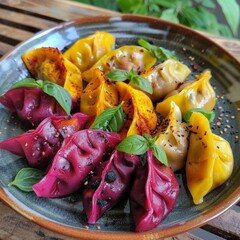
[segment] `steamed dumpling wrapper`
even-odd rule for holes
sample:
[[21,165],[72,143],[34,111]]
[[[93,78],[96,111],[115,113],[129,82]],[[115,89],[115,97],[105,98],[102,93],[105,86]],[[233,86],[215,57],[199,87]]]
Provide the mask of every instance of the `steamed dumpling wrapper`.
[[80,39],[73,44],[63,55],[63,56],[75,65],[81,70],[81,72],[85,71],[90,68],[102,57],[113,50],[115,42],[115,37],[111,34],[110,33],[97,31],[97,32],[91,35],[84,38]]
[[180,62],[176,60],[172,59],[168,59],[162,63],[152,68],[141,73],[141,76],[147,79],[152,85],[153,93],[148,97],[150,97],[152,101],[159,101],[163,99],[167,94],[177,88],[178,85],[183,82],[190,73],[191,72],[189,68],[187,66]]
[[46,168],[54,157],[57,152],[60,148],[64,139],[68,137],[75,132],[82,130],[89,116],[81,113],[75,113],[72,117],[68,116],[57,116],[49,117],[43,120],[35,130],[32,130],[22,134],[5,140],[0,143],[0,148],[8,151],[12,153],[26,158],[29,166],[38,168],[42,169]]
[[157,116],[154,110],[152,102],[146,94],[140,90],[135,89],[128,84],[121,82],[116,83],[119,92],[120,98],[120,102],[124,101],[123,105],[123,109],[127,117],[123,127],[120,132],[122,138],[135,134],[143,135],[144,134],[150,134],[156,128],[157,122]]
[[158,159],[154,157],[152,149],[149,149],[147,153],[147,159],[146,164],[142,166],[137,169],[136,176],[132,188],[130,195],[130,205],[135,224],[135,230],[139,232],[142,231],[147,231],[152,229],[158,225],[172,210],[174,206],[178,196],[179,192],[179,185],[177,180],[172,170],[168,167],[162,164]]
[[153,57],[150,52],[143,48],[138,46],[123,46],[105,55],[88,70],[84,72],[83,72],[82,76],[85,81],[90,82],[93,76],[92,76],[94,69],[98,68],[98,69],[102,70],[105,74],[111,70],[115,69],[119,69],[129,71],[133,69],[135,73],[139,73],[143,71],[152,67],[156,62],[156,58]]
[[189,85],[186,86],[182,91],[175,95],[173,95],[163,100],[162,102],[158,103],[156,107],[156,111],[160,113],[165,117],[168,113],[170,109],[170,105],[172,101],[176,103],[181,110],[182,115],[183,115],[188,111],[194,108],[200,108],[211,111],[214,107],[216,102],[216,97],[215,92],[213,88],[209,82],[211,77],[211,72],[207,70],[201,74],[196,77],[196,81],[195,81]]
[[203,202],[203,198],[210,192],[217,187],[221,185],[231,176],[233,168],[234,163],[233,154],[230,146],[228,142],[223,138],[212,133],[208,119],[200,113],[194,112],[189,120],[190,136],[189,148],[186,165],[186,169],[187,185],[192,196],[194,204],[199,204]]
[[50,197],[48,198],[62,197],[79,190],[83,182],[88,175],[103,159],[103,157],[110,153],[121,140],[119,134],[111,132],[106,132],[99,130],[80,130],[64,140],[63,144],[56,154],[54,158],[51,166],[45,177],[39,182],[33,185],[33,189],[38,197]]
[[161,146],[165,152],[167,156],[168,162],[170,167],[175,171],[179,170],[185,165],[188,148],[188,138],[189,132],[187,127],[187,123],[182,122],[182,115],[180,110],[178,106],[173,102],[171,102],[170,112],[162,122],[161,122],[158,133],[156,135],[158,136],[155,144]]
[[98,219],[108,210],[118,203],[128,192],[130,186],[135,175],[136,168],[140,165],[140,156],[136,155],[127,154],[116,150],[112,154],[109,160],[105,161],[96,168],[93,175],[84,190],[83,195],[83,205],[88,219],[88,223],[95,224]]
[[20,88],[9,89],[4,95],[0,96],[0,102],[5,106],[12,112],[16,113],[20,119],[24,126],[31,129],[37,127],[45,118],[53,116],[66,116],[67,114],[57,101],[56,99],[49,95],[45,93],[42,89],[38,88],[18,87]]
[[118,105],[119,101],[119,95],[115,82],[108,81],[105,77],[102,71],[96,68],[93,72],[93,77],[91,81],[86,87],[83,91],[80,102],[80,112],[84,113],[89,115],[90,119],[88,125],[90,126],[94,121],[102,112],[108,108],[110,108]]
[[43,47],[34,49],[27,52],[22,55],[22,59],[33,78],[37,79],[46,80],[53,82],[59,85],[68,90],[72,97],[76,100],[80,98],[82,91],[82,78],[80,70],[72,63],[64,57],[60,50],[56,48],[48,47]]

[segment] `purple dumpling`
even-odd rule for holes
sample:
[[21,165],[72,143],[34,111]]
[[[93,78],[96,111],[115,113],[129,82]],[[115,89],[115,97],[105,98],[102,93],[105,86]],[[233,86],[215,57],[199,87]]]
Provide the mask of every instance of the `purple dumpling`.
[[77,113],[72,116],[55,116],[49,117],[42,121],[39,125],[35,130],[31,130],[18,136],[13,137],[0,142],[0,148],[8,151],[12,153],[26,158],[28,162],[29,166],[38,168],[43,169],[47,167],[49,163],[54,157],[57,152],[60,148],[64,139],[83,128],[88,120],[88,116],[82,113]]
[[20,88],[11,89],[4,94],[5,95],[0,96],[0,102],[12,112],[16,112],[18,116],[23,123],[27,128],[34,128],[38,126],[45,118],[52,116],[65,116],[67,115],[63,108],[59,104],[53,97],[45,93],[39,88],[32,88],[22,87]]
[[98,219],[108,210],[118,203],[122,198],[129,188],[132,182],[136,169],[140,164],[140,157],[136,155],[125,154],[125,153],[115,150],[111,156],[110,159],[97,166],[96,171],[95,169],[94,174],[88,184],[85,188],[83,194],[83,205],[88,219],[88,223],[95,224]]
[[121,140],[120,135],[116,133],[101,131],[103,130],[92,130],[86,129],[73,134],[69,138],[65,139],[62,146],[59,150],[55,156],[51,166],[47,174],[40,182],[33,185],[33,189],[38,197],[48,197],[52,198],[65,196],[78,190],[79,190],[83,182],[90,172],[98,165],[105,155],[110,153]]
[[177,180],[172,170],[168,167],[162,164],[159,160],[154,157],[152,149],[149,149],[147,153],[147,161],[145,165],[138,168],[132,189],[130,195],[130,202],[131,210],[134,220],[135,224],[135,228],[138,232],[150,230],[157,226],[162,220],[164,218],[170,213],[174,206],[178,196],[179,192],[179,185]]

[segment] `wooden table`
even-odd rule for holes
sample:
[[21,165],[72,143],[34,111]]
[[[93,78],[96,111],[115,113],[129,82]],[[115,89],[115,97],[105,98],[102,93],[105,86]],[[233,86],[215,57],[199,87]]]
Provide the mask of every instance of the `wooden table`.
[[[61,22],[85,16],[108,15],[117,15],[118,13],[73,2],[64,0],[14,0],[0,0],[0,57],[13,49],[15,45],[29,38],[41,30],[47,29],[56,25]],[[9,207],[0,201],[0,240],[6,240],[10,239],[14,240],[23,239],[29,240],[46,239],[72,239],[55,233],[41,227],[25,218],[21,216]],[[197,240],[202,239],[240,239],[240,204],[237,204],[220,216],[202,227],[186,233],[168,239],[193,239]],[[204,34],[225,48],[240,60],[240,41],[236,40],[232,40],[217,36],[203,33]]]

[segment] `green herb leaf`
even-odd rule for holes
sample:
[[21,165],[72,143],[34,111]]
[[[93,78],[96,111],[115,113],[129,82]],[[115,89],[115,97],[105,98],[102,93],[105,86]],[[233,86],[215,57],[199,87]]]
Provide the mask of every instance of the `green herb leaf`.
[[240,19],[240,11],[239,2],[238,4],[236,0],[227,0],[229,1],[223,0],[217,0],[218,3],[221,7],[225,17],[235,36],[237,35]]
[[133,135],[131,135],[126,138],[117,146],[117,150],[130,154],[141,155],[145,153],[148,149],[148,144],[146,139],[142,136],[135,134]]
[[118,132],[123,126],[126,116],[123,110],[123,102],[116,107],[109,108],[102,112],[97,118],[94,122],[92,126],[92,129],[100,129],[105,131],[114,132]]
[[189,120],[193,112],[199,112],[203,114],[209,121],[210,122],[212,122],[213,121],[215,117],[215,113],[212,111],[206,110],[199,108],[194,108],[196,109],[192,109],[185,113],[183,117],[183,118],[185,122],[189,122]]
[[35,79],[31,78],[27,78],[23,79],[13,84],[11,88],[12,89],[24,87],[37,88],[42,88],[43,82],[42,80],[38,80],[36,81]]
[[113,70],[109,71],[106,75],[107,78],[111,80],[118,81],[124,81],[128,79],[128,75],[129,75],[127,71],[121,70]]
[[132,85],[141,90],[151,94],[153,92],[151,83],[145,78],[140,76],[135,73],[133,69],[128,72],[129,71],[119,70],[113,70],[109,71],[106,75],[107,78],[113,81],[122,81],[129,80]]
[[42,179],[44,175],[43,172],[38,169],[32,168],[22,168],[17,174],[14,180],[10,184],[9,182],[9,186],[15,186],[19,188],[21,190],[25,192],[29,192],[33,191],[32,188],[33,185],[38,182]]
[[159,60],[162,61],[164,61],[168,59],[172,58],[176,60],[178,60],[178,57],[171,51],[162,47],[158,47],[149,43],[145,40],[143,39],[139,39],[138,42],[138,44],[146,49],[155,57]]
[[168,166],[168,162],[166,154],[162,147],[158,145],[154,144],[152,148],[153,148],[153,153],[156,158],[162,163],[167,166]]
[[70,93],[65,89],[59,85],[52,82],[47,81],[43,81],[43,83],[42,90],[47,94],[55,98],[56,100],[68,115],[70,114],[71,109],[72,99]]

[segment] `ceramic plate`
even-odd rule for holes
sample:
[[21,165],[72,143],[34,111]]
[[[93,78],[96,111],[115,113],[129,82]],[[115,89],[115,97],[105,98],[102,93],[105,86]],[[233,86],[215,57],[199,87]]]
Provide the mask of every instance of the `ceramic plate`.
[[[32,193],[25,193],[13,187],[8,187],[8,184],[22,167],[26,166],[25,160],[4,151],[0,151],[0,197],[13,208],[28,218],[43,226],[66,235],[87,239],[150,239],[175,235],[199,226],[216,217],[240,199],[240,150],[238,140],[240,96],[240,63],[223,49],[198,33],[182,26],[148,17],[124,15],[120,17],[97,17],[85,18],[65,23],[46,31],[41,32],[18,46],[10,53],[2,58],[0,65],[0,95],[8,90],[13,83],[29,75],[21,59],[21,55],[31,49],[43,46],[56,47],[63,51],[78,39],[89,35],[97,31],[106,31],[112,33],[116,38],[117,47],[124,45],[135,44],[140,37],[155,44],[175,51],[182,61],[190,67],[192,71],[191,77],[206,69],[210,69],[213,76],[211,82],[219,97],[215,108],[216,114],[216,123],[221,113],[223,126],[230,125],[227,129],[215,127],[214,133],[220,134],[230,142],[233,150],[235,161],[234,170],[230,179],[223,185],[206,196],[203,203],[197,206],[193,205],[190,195],[186,187],[186,182],[184,172],[177,173],[177,177],[181,186],[180,195],[172,212],[156,228],[149,232],[139,233],[134,233],[134,227],[132,218],[130,214],[128,202],[122,202],[108,212],[94,225],[88,225],[83,210],[80,194],[74,194],[68,197],[56,199],[48,199],[38,198]],[[16,117],[8,112],[4,107],[0,105],[0,141],[23,132]]]

